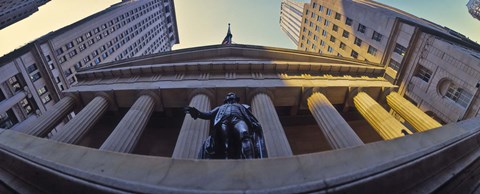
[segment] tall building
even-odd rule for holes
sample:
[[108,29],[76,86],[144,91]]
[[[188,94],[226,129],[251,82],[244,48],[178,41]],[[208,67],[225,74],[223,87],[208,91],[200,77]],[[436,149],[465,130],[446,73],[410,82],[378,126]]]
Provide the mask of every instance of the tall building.
[[384,77],[392,83],[399,86],[399,92],[420,107],[443,123],[448,123],[480,115],[480,98],[478,94],[478,90],[480,52],[480,46],[459,33],[402,11],[373,1],[359,0],[350,1],[346,0],[312,0],[304,9],[298,49],[308,51],[352,58],[378,63],[385,67],[386,71]]
[[473,17],[479,20],[480,20],[480,0],[470,0],[467,5],[469,12]]
[[26,0],[20,1],[4,0],[0,0],[0,30],[29,16],[35,12],[38,11],[38,7],[39,7],[45,4],[51,0]]
[[281,4],[280,19],[280,26],[281,28],[295,45],[298,46],[301,22],[302,21],[303,9],[305,3],[296,2],[292,0],[282,0]]
[[[478,140],[480,132],[480,118],[442,126],[394,91],[397,87],[384,78],[385,69],[379,64],[295,50],[235,44],[199,47],[172,51],[105,63],[77,72],[78,84],[64,91],[65,97],[38,118],[10,130],[0,130],[0,189],[22,193],[63,193],[71,191],[90,193],[319,193],[325,192],[350,193],[412,193],[416,192],[475,193],[478,189]],[[191,106],[206,112],[224,103],[227,92],[235,92],[240,98],[240,102],[250,105],[252,112],[261,125],[269,158],[250,160],[197,160],[197,155],[209,132],[209,121],[192,118],[184,113],[184,107]],[[388,112],[389,108],[395,110],[414,127],[408,128]],[[62,127],[52,131],[55,126],[67,117],[73,111],[76,115]]]
[[167,51],[171,50],[172,46],[179,41],[173,0],[151,0],[139,1],[129,0],[115,4],[104,10],[58,30],[45,35],[22,47],[0,58],[0,84],[1,90],[0,101],[0,127],[9,129],[13,125],[27,119],[32,116],[41,115],[62,98],[62,91],[69,88],[77,82],[75,75],[77,70],[83,67],[91,67],[101,63],[138,56]]

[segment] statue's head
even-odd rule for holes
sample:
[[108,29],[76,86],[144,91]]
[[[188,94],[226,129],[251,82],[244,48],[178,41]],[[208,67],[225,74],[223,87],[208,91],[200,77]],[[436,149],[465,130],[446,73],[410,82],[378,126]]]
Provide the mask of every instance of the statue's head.
[[229,92],[226,96],[224,102],[225,103],[234,103],[234,102],[238,103],[240,100],[240,99],[235,93],[231,92]]

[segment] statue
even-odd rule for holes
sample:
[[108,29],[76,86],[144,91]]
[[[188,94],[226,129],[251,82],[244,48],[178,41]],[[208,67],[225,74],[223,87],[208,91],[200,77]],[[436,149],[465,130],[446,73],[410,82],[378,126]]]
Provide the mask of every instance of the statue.
[[219,106],[208,112],[202,112],[193,107],[185,107],[185,113],[190,114],[193,119],[201,118],[199,119],[211,120],[211,128],[209,136],[204,142],[199,154],[199,158],[206,159],[243,159],[266,158],[267,154],[263,137],[262,129],[258,121],[249,110],[249,106],[244,104],[239,104],[240,99],[235,93],[231,92],[226,95],[223,105]]

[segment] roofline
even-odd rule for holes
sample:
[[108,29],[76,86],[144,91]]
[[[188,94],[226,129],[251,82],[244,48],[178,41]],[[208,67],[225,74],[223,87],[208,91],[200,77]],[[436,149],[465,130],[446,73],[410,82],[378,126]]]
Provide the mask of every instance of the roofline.
[[171,2],[172,6],[172,13],[175,19],[173,21],[175,28],[175,29],[174,32],[175,30],[176,42],[174,43],[178,44],[180,43],[178,31],[177,18],[175,8],[174,0],[169,1]]

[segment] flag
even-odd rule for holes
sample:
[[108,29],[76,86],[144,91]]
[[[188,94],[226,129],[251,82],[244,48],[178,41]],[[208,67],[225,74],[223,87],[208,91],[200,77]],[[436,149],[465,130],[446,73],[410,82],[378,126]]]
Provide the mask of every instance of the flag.
[[232,44],[232,36],[233,36],[230,31],[230,23],[227,25],[229,25],[227,34],[223,41],[222,40],[222,45],[228,45]]

